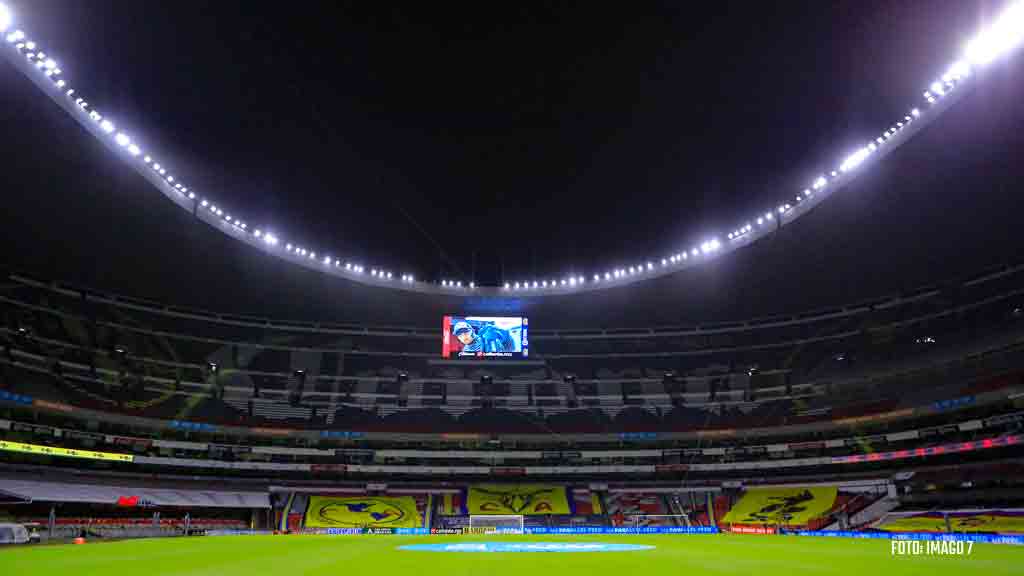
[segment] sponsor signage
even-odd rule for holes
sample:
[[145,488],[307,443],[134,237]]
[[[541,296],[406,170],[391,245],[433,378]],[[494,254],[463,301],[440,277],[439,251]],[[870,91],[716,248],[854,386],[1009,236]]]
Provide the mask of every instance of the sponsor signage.
[[7,451],[34,454],[48,456],[69,457],[87,459],[126,462],[132,462],[134,457],[129,454],[120,454],[77,449],[71,449],[31,444],[20,443],[0,440],[0,451]]

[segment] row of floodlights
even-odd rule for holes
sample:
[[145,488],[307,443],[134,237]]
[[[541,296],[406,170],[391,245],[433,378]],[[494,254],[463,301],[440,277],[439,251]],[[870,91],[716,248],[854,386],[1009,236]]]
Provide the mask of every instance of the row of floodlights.
[[[931,83],[922,96],[930,104],[934,104],[958,86],[959,82],[971,74],[972,65],[984,65],[1016,48],[1024,39],[1024,2],[1017,2],[1002,13],[989,28],[969,42],[964,52],[964,59],[955,61],[941,78]],[[922,115],[918,107],[913,109],[867,145],[847,156],[834,171],[817,177],[810,186],[795,195],[796,204],[803,202],[845,174],[859,167],[891,139]],[[74,89],[68,88],[58,63],[37,48],[36,43],[28,39],[23,31],[15,30],[4,37],[37,68],[70,98],[76,97]],[[205,210],[239,233],[248,234],[248,224],[226,212],[210,200],[199,198],[149,155],[141,158],[169,187],[199,204],[198,208]],[[89,110],[89,104],[83,98],[75,98],[75,102],[101,130],[132,157],[142,156],[142,150],[127,133],[118,130],[113,122],[95,110]],[[755,223],[759,228],[778,222],[795,208],[795,204],[783,203],[773,210],[767,211],[728,234],[728,241],[739,241],[755,231]],[[723,246],[716,237],[692,248],[660,259],[660,268],[680,265],[695,258],[714,255]],[[521,290],[552,288],[573,288],[586,284],[584,276],[571,276],[560,280],[536,280],[503,284],[506,290]],[[641,264],[607,271],[592,277],[594,283],[622,280],[654,272],[658,269],[652,261]],[[355,274],[365,274],[363,266],[325,256],[322,260],[324,265]],[[286,253],[295,258],[317,260],[316,252],[286,243]],[[280,240],[272,233],[256,229],[251,234],[269,248],[275,248]],[[13,20],[10,10],[0,3],[0,33],[6,33]],[[475,283],[444,279],[439,283],[442,288],[476,288]],[[371,267],[370,276],[382,280],[393,280],[393,273]],[[404,283],[415,283],[414,275],[404,274],[398,278]]]

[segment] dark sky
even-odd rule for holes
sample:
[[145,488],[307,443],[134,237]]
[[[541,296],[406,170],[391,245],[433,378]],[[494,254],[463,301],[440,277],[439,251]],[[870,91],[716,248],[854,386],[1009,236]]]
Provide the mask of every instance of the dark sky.
[[472,276],[480,283],[587,272],[675,251],[780,202],[904,113],[997,3],[972,0],[886,1],[479,3],[296,2],[73,0],[9,0],[23,26],[41,39],[92,103],[157,154],[188,185],[256,225],[321,251],[427,277]]

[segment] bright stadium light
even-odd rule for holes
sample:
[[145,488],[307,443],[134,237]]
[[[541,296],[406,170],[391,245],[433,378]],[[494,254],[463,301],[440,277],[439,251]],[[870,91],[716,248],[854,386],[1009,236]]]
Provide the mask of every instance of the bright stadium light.
[[114,124],[108,120],[104,120],[100,126],[102,130],[108,134],[114,132],[115,128]]
[[870,155],[871,151],[869,148],[861,148],[846,158],[840,166],[841,171],[846,172],[855,168],[858,166]]
[[130,137],[122,133],[118,133],[115,137],[115,142],[120,146],[124,147],[128,146],[131,142]]
[[9,8],[5,4],[0,4],[0,32],[6,31],[10,26],[13,20],[13,16]]
[[968,44],[965,50],[965,56],[969,62],[979,65],[987,64],[1012,50],[1024,40],[1024,2],[1017,2],[1003,12],[987,30],[981,32],[972,40]]

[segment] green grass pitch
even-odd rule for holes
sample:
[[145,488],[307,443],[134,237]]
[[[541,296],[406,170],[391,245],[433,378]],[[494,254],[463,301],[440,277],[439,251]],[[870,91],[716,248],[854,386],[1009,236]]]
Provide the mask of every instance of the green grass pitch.
[[[976,544],[970,556],[892,556],[888,540],[731,535],[457,536],[235,536],[156,539],[70,545],[0,548],[0,574],[24,576],[151,576],[174,575],[203,576],[303,575],[446,576],[580,576],[735,575],[748,576],[812,574],[847,576],[908,575],[939,576],[985,575],[995,576],[1024,574],[1024,547]],[[419,543],[480,542],[486,541],[632,543],[657,546],[652,550],[618,552],[548,553],[464,553],[397,550],[398,545]]]

